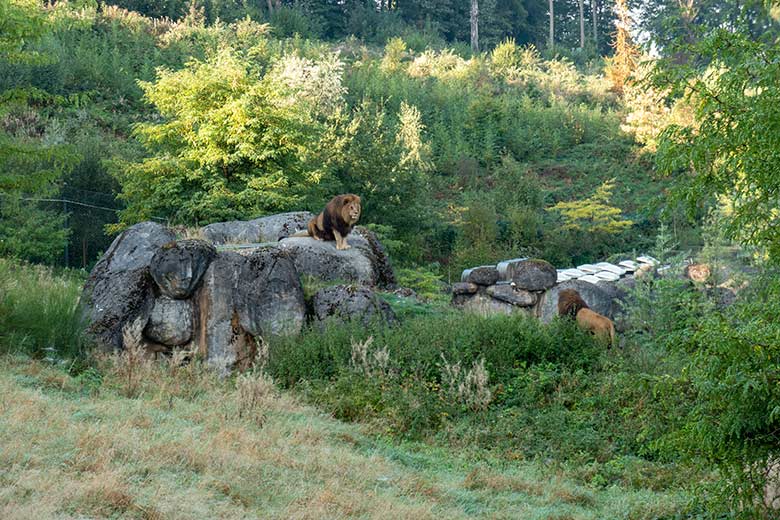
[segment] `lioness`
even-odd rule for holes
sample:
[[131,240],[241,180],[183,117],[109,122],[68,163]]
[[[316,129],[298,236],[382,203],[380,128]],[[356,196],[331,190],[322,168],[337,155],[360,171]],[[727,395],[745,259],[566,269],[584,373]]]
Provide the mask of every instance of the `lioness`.
[[296,237],[309,236],[317,240],[335,240],[337,250],[344,250],[349,249],[346,239],[361,215],[361,198],[354,194],[341,194],[330,200],[322,212],[309,221],[307,230],[296,233],[290,236]]

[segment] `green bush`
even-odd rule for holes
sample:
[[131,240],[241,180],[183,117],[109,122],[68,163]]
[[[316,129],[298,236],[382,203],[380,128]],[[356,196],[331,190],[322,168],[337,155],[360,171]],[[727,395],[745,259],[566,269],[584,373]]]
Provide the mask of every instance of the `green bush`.
[[[286,387],[302,384],[310,398],[348,419],[383,418],[410,435],[419,436],[434,433],[433,426],[441,423],[441,413],[451,417],[468,411],[445,398],[443,367],[459,365],[463,372],[482,360],[489,376],[487,391],[515,377],[527,367],[542,363],[556,363],[563,367],[589,367],[598,359],[600,349],[590,338],[570,323],[558,322],[546,327],[536,319],[523,316],[501,316],[486,318],[458,313],[446,312],[409,318],[399,326],[387,327],[378,326],[367,330],[359,324],[331,325],[321,332],[317,329],[308,331],[299,338],[278,341],[271,345],[271,353],[267,367],[271,375]],[[359,377],[353,359],[355,346],[367,342],[387,353],[388,361],[380,381],[374,381],[375,377]],[[422,402],[431,403],[432,408],[424,409]]]
[[726,310],[711,305],[692,315],[685,300],[677,302],[675,315],[669,317],[674,325],[672,341],[664,341],[670,351],[685,360],[684,370],[673,383],[659,387],[661,399],[671,399],[683,389],[689,396],[691,407],[688,413],[679,418],[679,424],[654,444],[661,452],[719,466],[721,478],[714,483],[708,494],[714,497],[719,508],[724,508],[738,518],[769,518],[763,503],[763,494],[768,475],[767,469],[776,459],[780,418],[780,328],[777,318],[780,307],[780,284],[775,273],[768,273],[742,292],[737,303]]

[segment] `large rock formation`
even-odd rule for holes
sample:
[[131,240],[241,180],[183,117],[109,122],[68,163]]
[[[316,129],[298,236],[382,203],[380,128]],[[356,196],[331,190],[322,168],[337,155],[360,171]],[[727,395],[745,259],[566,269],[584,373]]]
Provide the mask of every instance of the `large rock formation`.
[[[103,257],[96,265],[86,283],[81,297],[82,307],[89,325],[86,333],[101,347],[109,350],[120,349],[123,345],[123,337],[135,322],[145,322],[151,312],[154,305],[153,283],[149,270],[150,264],[154,255],[160,248],[175,239],[174,234],[164,226],[150,222],[144,222],[131,227],[121,233],[113,242]],[[138,327],[132,327],[133,334]]]
[[222,252],[204,240],[176,240],[172,231],[158,224],[146,222],[130,227],[118,237],[91,273],[83,291],[82,306],[89,323],[88,332],[100,347],[109,350],[119,350],[134,345],[142,345],[154,352],[164,352],[176,348],[192,350],[218,368],[244,367],[253,361],[258,341],[274,336],[299,333],[307,318],[300,273],[304,273],[326,281],[339,279],[359,283],[356,287],[322,289],[315,298],[313,320],[320,321],[332,316],[343,320],[358,319],[366,323],[377,317],[386,321],[395,319],[388,305],[375,295],[372,287],[394,287],[395,278],[386,253],[374,234],[364,229],[356,230],[348,239],[353,249],[337,251],[333,242],[316,241],[308,237],[279,240],[305,226],[311,214],[303,212],[278,215],[252,221],[213,224],[202,229],[200,234],[222,244],[258,239],[266,242],[231,246],[221,245]]

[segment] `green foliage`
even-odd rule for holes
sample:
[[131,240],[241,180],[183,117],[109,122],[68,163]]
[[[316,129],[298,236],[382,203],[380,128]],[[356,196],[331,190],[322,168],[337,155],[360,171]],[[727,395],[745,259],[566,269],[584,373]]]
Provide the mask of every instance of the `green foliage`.
[[689,126],[672,125],[663,135],[659,146],[658,163],[663,172],[676,175],[680,185],[679,195],[693,207],[709,204],[715,196],[731,209],[727,228],[730,236],[767,249],[772,258],[780,258],[780,231],[775,193],[780,185],[780,160],[777,155],[780,144],[780,88],[776,80],[780,70],[780,45],[776,42],[754,41],[742,34],[717,31],[692,49],[710,61],[705,71],[693,66],[673,67],[662,63],[658,69],[657,82],[672,89],[673,94],[683,93],[693,108],[695,121]]
[[614,187],[614,179],[604,183],[589,197],[583,200],[568,202],[559,202],[548,210],[560,213],[564,221],[564,229],[597,233],[613,234],[621,232],[633,225],[631,221],[620,218],[622,213],[620,209],[609,205]]
[[[37,103],[44,105],[58,101],[55,97],[29,85],[20,85],[0,92],[0,196],[0,255],[51,262],[63,249],[68,233],[63,227],[64,216],[42,209],[38,204],[39,199],[55,196],[63,173],[74,164],[76,157],[71,149],[59,143],[46,120],[28,108],[28,104]],[[38,63],[42,62],[40,54],[29,46],[44,37],[48,26],[39,3],[20,1],[0,2],[0,64],[7,65]]]
[[47,20],[40,3],[35,0],[1,0],[0,5],[0,55],[4,60],[12,62],[33,62],[38,61],[43,57],[35,50],[30,48],[29,44],[39,39],[45,34],[47,27]]
[[[260,76],[262,64],[251,62],[226,49],[204,62],[193,61],[180,71],[159,70],[155,83],[141,83],[147,100],[156,107],[164,118],[164,122],[139,124],[135,133],[155,156],[138,163],[117,164],[117,173],[123,185],[123,197],[129,204],[122,214],[124,221],[137,221],[160,215],[179,223],[206,222],[239,218],[292,208],[301,201],[305,188],[319,180],[323,172],[311,164],[318,131],[314,110],[326,110],[331,108],[318,103],[338,103],[339,90],[338,63],[328,70],[310,61],[292,58],[281,62],[265,76]],[[319,99],[306,96],[305,88],[325,87],[324,96]],[[297,83],[301,75],[307,75],[313,82],[305,85]],[[334,84],[331,98],[326,97],[329,82]],[[323,81],[322,85],[315,84],[319,73]]]
[[[721,477],[708,494],[716,499],[710,507],[718,511],[727,511],[737,518],[768,518],[762,497],[768,476],[767,470],[774,460],[777,438],[780,396],[777,383],[779,331],[776,322],[778,296],[780,289],[773,276],[755,281],[753,289],[741,295],[740,301],[726,312],[707,306],[683,320],[679,313],[670,321],[679,332],[675,334],[676,341],[668,341],[670,351],[687,359],[685,369],[671,386],[661,386],[663,399],[682,389],[690,395],[691,410],[679,419],[680,425],[658,441],[657,446],[661,450],[716,464],[721,470]],[[679,309],[685,302],[676,302]]]
[[406,288],[410,288],[415,291],[416,295],[426,300],[440,301],[444,298],[449,296],[446,291],[446,287],[442,280],[442,276],[426,268],[419,267],[417,268],[404,268],[396,269],[396,273],[399,285]]
[[381,66],[384,71],[391,72],[400,69],[401,63],[407,52],[407,46],[403,39],[399,37],[395,37],[390,39],[386,45],[383,60],[382,58]]
[[363,199],[363,221],[384,225],[385,234],[414,248],[405,254],[406,258],[414,258],[422,248],[423,232],[431,223],[428,174],[431,168],[428,145],[422,138],[423,127],[420,114],[416,107],[402,103],[396,115],[388,111],[384,104],[365,100],[349,112],[340,114],[332,121],[331,128],[323,144],[330,152],[329,164],[341,191],[359,193]]
[[[459,416],[469,411],[447,397],[447,367],[461,366],[463,371],[484,359],[490,389],[519,373],[526,364],[554,362],[573,367],[587,366],[597,358],[598,346],[573,326],[561,323],[549,329],[534,319],[521,316],[484,318],[447,312],[410,318],[398,327],[366,329],[357,325],[330,326],[323,332],[313,330],[305,333],[302,338],[276,342],[272,346],[268,369],[275,379],[289,386],[303,382],[311,398],[348,420],[382,419],[390,429],[400,435],[416,436],[433,434],[442,427],[447,417]],[[380,348],[389,356],[382,380],[370,381],[357,376],[353,363],[355,345],[363,345],[370,337],[371,348]]]
[[76,358],[85,354],[85,344],[82,335],[84,328],[82,312],[77,306],[83,280],[80,276],[72,274],[56,275],[48,268],[30,265],[0,258],[0,352],[20,352],[40,357],[48,357],[55,360]]

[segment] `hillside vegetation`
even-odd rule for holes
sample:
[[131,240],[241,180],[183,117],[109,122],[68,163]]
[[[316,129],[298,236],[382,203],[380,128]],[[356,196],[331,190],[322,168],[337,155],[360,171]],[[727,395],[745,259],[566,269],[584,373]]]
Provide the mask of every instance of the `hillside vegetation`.
[[[159,518],[203,516],[348,517],[466,517],[564,519],[776,519],[777,453],[780,412],[780,355],[777,194],[780,190],[780,9],[776,1],[712,4],[663,0],[588,4],[596,27],[585,38],[585,2],[552,2],[549,14],[536,2],[481,2],[483,38],[467,47],[468,6],[444,1],[365,4],[270,1],[261,7],[230,0],[107,3],[0,0],[0,516],[13,518],[78,516]],[[146,218],[185,228],[297,209],[318,210],[335,192],[359,192],[365,204],[362,220],[387,246],[402,283],[418,291],[416,301],[384,294],[402,318],[397,326],[307,328],[297,339],[264,338],[251,371],[219,379],[191,352],[151,361],[136,347],[105,357],[86,344],[78,298],[86,272],[117,232]],[[521,316],[480,317],[457,314],[446,304],[446,282],[457,280],[461,268],[518,256],[542,257],[561,267],[625,254],[633,249],[655,255],[665,268],[635,283],[620,316],[620,348],[606,349],[565,319],[546,324]],[[700,283],[681,276],[686,259],[706,262],[713,276]],[[659,56],[647,60],[630,38],[637,25]],[[608,46],[605,28],[615,27],[614,48]]]
[[[333,193],[354,191],[364,197],[364,222],[378,231],[398,263],[433,266],[434,273],[454,275],[461,267],[521,255],[534,255],[564,265],[605,257],[608,253],[645,247],[652,241],[659,214],[653,204],[665,184],[651,175],[651,163],[630,135],[620,129],[625,107],[599,71],[599,61],[580,69],[569,59],[505,40],[483,55],[393,37],[381,48],[352,39],[336,43],[277,36],[272,26],[247,20],[209,24],[196,10],[178,21],[150,19],[115,7],[91,8],[60,4],[41,13],[28,58],[0,60],[0,90],[4,92],[2,134],[15,146],[38,147],[39,185],[14,187],[20,199],[5,199],[7,219],[36,222],[36,233],[28,226],[4,228],[3,252],[32,260],[59,261],[66,253],[68,265],[88,267],[110,239],[102,225],[111,232],[146,218],[191,226],[294,209],[319,210]],[[585,200],[601,187],[602,203],[618,208],[634,225],[611,233],[582,221],[568,222],[552,209],[558,201]],[[64,198],[89,205],[35,203],[36,198]]]

